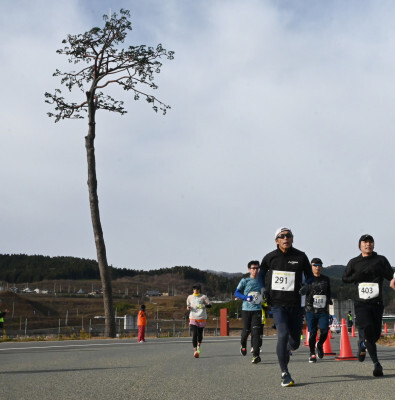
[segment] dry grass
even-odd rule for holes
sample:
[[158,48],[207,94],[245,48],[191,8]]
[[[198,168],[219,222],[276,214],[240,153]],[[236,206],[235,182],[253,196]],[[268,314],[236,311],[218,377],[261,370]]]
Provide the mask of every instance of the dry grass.
[[393,335],[387,335],[383,336],[379,339],[378,344],[388,346],[395,347],[395,334],[391,334]]
[[[65,320],[67,315],[69,325],[81,323],[81,318],[89,319],[98,316],[103,316],[103,301],[102,296],[93,297],[83,296],[55,295],[29,294],[17,294],[10,292],[4,292],[0,295],[3,301],[1,306],[3,310],[8,309],[8,313],[6,317],[6,325],[8,329],[13,329],[19,327],[21,323],[28,319],[30,328],[51,327],[58,325],[59,319]],[[148,319],[155,319],[157,314],[162,319],[182,319],[186,314],[185,296],[163,297],[142,298],[114,298],[114,304],[118,311],[118,315],[126,315],[124,314],[137,315],[141,303],[146,304],[146,310]]]

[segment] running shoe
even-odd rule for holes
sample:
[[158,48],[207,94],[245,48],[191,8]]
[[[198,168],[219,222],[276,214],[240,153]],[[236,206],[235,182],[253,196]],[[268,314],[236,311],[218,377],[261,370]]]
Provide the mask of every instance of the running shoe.
[[241,347],[240,350],[240,352],[242,356],[246,356],[247,352],[246,348],[245,347]]
[[260,356],[253,356],[252,361],[253,364],[257,364],[257,363],[261,362],[261,360]]
[[357,355],[358,353],[358,360],[359,362],[363,362],[365,360],[366,352],[366,346],[364,341],[360,341],[362,342],[359,342],[358,350]]
[[201,347],[199,346],[197,346],[197,351],[200,356],[201,353]]
[[199,358],[199,355],[198,351],[194,351],[194,356],[195,358]]
[[377,377],[382,376],[383,376],[383,369],[380,363],[378,362],[377,361],[374,365],[373,376]]
[[316,352],[319,359],[322,359],[324,356],[323,345],[318,342],[316,344]]
[[316,361],[316,354],[310,354],[309,361],[309,363],[316,363],[317,359]]
[[289,373],[290,372],[286,372],[282,374],[281,381],[281,386],[285,387],[292,386],[295,384]]

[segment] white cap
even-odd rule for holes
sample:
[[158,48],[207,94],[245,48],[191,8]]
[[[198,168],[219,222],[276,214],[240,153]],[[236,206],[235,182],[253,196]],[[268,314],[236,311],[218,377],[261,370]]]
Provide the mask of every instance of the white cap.
[[277,229],[275,233],[275,239],[277,239],[277,237],[281,232],[288,231],[292,234],[292,232],[289,228],[283,227],[281,227]]

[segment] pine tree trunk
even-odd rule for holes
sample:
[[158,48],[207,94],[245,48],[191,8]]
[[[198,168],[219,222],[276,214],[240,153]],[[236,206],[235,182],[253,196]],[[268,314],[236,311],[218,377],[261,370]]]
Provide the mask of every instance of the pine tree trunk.
[[98,262],[102,286],[105,318],[105,326],[104,337],[115,337],[116,333],[116,329],[115,316],[113,304],[112,291],[111,272],[107,262],[106,250],[102,228],[100,220],[98,195],[97,190],[96,167],[94,142],[95,138],[95,116],[96,106],[88,91],[87,95],[89,103],[89,123],[88,134],[85,138],[85,145],[87,153],[88,173],[88,184],[90,208]]

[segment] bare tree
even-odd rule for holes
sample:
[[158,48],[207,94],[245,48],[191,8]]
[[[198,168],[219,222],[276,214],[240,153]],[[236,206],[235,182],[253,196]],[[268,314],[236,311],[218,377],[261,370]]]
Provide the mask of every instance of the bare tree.
[[130,14],[128,10],[120,9],[119,17],[115,12],[112,16],[103,16],[104,22],[104,28],[95,27],[83,34],[69,35],[62,42],[66,47],[56,50],[58,54],[67,55],[69,63],[76,64],[82,63],[87,65],[78,71],[64,72],[57,70],[52,76],[61,77],[61,84],[65,85],[70,92],[75,88],[80,90],[84,95],[80,102],[69,102],[63,97],[60,89],[55,89],[54,93],[45,93],[46,102],[54,105],[54,112],[48,112],[48,117],[54,117],[56,122],[66,118],[79,119],[88,116],[88,133],[85,139],[88,169],[88,183],[91,217],[103,292],[105,320],[105,336],[114,337],[116,333],[115,318],[112,295],[111,270],[107,261],[106,250],[100,218],[97,186],[95,152],[94,142],[96,133],[95,113],[100,109],[124,114],[128,111],[123,108],[123,102],[104,94],[102,90],[113,84],[117,84],[127,91],[132,91],[135,101],[141,97],[151,104],[154,111],[160,110],[165,114],[170,107],[160,101],[154,96],[143,89],[158,89],[154,82],[154,75],[160,72],[162,64],[159,60],[163,57],[172,60],[175,52],[165,50],[160,43],[154,48],[143,45],[130,46],[126,49],[120,47],[131,29]]

